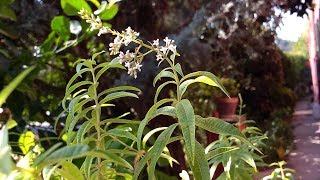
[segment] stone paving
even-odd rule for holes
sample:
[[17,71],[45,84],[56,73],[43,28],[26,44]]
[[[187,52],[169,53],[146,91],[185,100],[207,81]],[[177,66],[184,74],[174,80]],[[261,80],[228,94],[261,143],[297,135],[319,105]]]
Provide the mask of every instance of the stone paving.
[[[296,106],[295,111],[293,118],[294,134],[294,147],[288,156],[286,161],[287,163],[286,167],[294,169],[296,172],[294,176],[294,180],[320,180],[320,119],[315,119],[312,114],[312,108],[310,100],[306,99],[305,100],[299,101]],[[270,174],[273,170],[267,170],[260,173],[255,179],[260,179],[265,176]]]
[[306,100],[301,100],[303,101],[298,102],[296,106],[296,110],[294,114],[293,120],[294,132],[294,147],[293,151],[289,154],[287,162],[288,164],[287,166],[296,170],[295,179],[308,180],[320,180],[320,119],[315,119],[312,114],[312,109],[310,101]]

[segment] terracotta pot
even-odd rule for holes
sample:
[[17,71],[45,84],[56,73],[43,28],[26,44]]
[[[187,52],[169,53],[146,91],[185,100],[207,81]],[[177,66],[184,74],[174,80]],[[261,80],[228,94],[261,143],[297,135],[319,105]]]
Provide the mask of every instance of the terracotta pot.
[[215,101],[217,105],[217,110],[219,113],[220,118],[230,118],[234,117],[235,114],[236,116],[237,106],[238,108],[239,98],[237,97],[232,97],[230,98],[216,98]]

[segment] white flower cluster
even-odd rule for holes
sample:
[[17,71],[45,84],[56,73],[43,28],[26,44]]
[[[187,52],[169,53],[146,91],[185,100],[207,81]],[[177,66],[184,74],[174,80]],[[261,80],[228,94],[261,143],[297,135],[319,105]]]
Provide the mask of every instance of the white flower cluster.
[[164,60],[164,56],[168,56],[168,55],[170,51],[174,54],[176,54],[177,53],[176,48],[176,46],[174,40],[172,40],[167,37],[166,36],[164,40],[162,40],[166,43],[165,44],[164,46],[160,46],[159,43],[159,39],[153,41],[152,46],[156,48],[157,56],[156,54],[156,59],[157,61],[161,61]]
[[107,27],[103,26],[103,24],[100,18],[98,17],[100,16],[96,16],[93,14],[89,15],[89,12],[87,10],[83,9],[81,9],[79,13],[78,13],[82,19],[85,19],[87,23],[89,23],[91,28],[90,29],[91,31],[95,30],[99,30],[98,36],[101,36],[99,35],[109,33],[109,29]]
[[142,65],[139,62],[142,60],[134,60],[136,59],[140,59],[135,57],[137,57],[136,54],[132,53],[128,50],[124,54],[121,50],[118,57],[121,64],[125,64],[123,65],[128,69],[128,73],[129,75],[135,77],[133,78],[137,78],[137,72],[142,70],[141,69]]
[[125,54],[124,52],[120,51],[120,47],[121,49],[122,45],[127,46],[133,41],[136,40],[139,35],[140,34],[136,32],[130,27],[129,27],[124,31],[122,31],[122,33],[117,35],[113,42],[109,44],[109,47],[110,55],[117,55],[118,53],[119,62],[124,65],[127,69],[129,75],[135,77],[133,78],[137,78],[137,72],[142,70],[141,69],[142,65],[140,64],[142,60],[138,55],[138,51],[137,53],[131,53],[128,49]]
[[[110,55],[118,55],[119,62],[124,65],[127,69],[130,76],[137,78],[137,74],[141,69],[142,65],[141,64],[142,58],[147,54],[151,52],[156,52],[156,60],[161,62],[166,59],[170,60],[167,58],[170,53],[177,54],[175,42],[167,37],[163,40],[164,44],[163,46],[159,44],[159,39],[153,41],[153,43],[149,46],[144,44],[136,38],[139,36],[139,33],[134,31],[130,26],[125,31],[119,32],[110,29],[110,28],[103,26],[101,19],[97,16],[90,14],[86,10],[82,9],[79,13],[80,17],[84,19],[91,25],[91,30],[99,30],[98,37],[99,35],[109,33],[117,37],[113,41],[109,46]],[[135,51],[134,53],[128,50],[125,52],[120,51],[122,46],[128,46],[132,41],[140,45]],[[139,52],[140,47],[146,47],[150,49],[147,53],[143,53]]]

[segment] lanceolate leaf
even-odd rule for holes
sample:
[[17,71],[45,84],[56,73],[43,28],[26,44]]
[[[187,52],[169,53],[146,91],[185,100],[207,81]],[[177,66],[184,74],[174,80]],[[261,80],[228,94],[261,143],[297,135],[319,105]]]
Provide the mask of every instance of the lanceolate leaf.
[[183,95],[187,89],[188,86],[194,83],[203,83],[208,85],[213,86],[219,87],[218,84],[211,79],[206,76],[200,76],[194,79],[189,79],[185,81],[182,83],[181,84],[179,88],[181,92],[181,95]]
[[185,99],[182,99],[176,106],[176,112],[181,129],[184,139],[186,147],[186,150],[189,155],[189,156],[192,159],[189,159],[193,165],[194,160],[195,146],[195,117],[193,108],[189,100]]
[[99,98],[104,95],[107,94],[114,92],[121,91],[133,91],[140,92],[140,89],[136,88],[137,87],[127,86],[120,86],[111,88],[105,90],[100,93],[99,94],[98,96]]
[[104,72],[111,68],[115,68],[126,69],[118,62],[120,61],[116,58],[114,59],[107,65],[101,68],[96,75],[96,79],[98,80]]
[[77,166],[70,162],[66,161],[65,161],[61,163],[60,162],[61,168],[56,169],[57,172],[62,175],[65,179],[69,179],[84,180],[84,176],[83,178],[81,171],[80,171]]
[[161,91],[166,85],[171,84],[175,84],[175,81],[167,81],[165,82],[158,87],[154,98],[154,103],[158,102],[157,101],[158,96]]
[[108,133],[106,134],[115,136],[119,137],[128,138],[134,141],[137,141],[137,138],[131,133],[127,131],[119,129],[112,129],[106,132]]
[[205,155],[204,149],[201,144],[197,141],[196,142],[196,149],[195,154],[194,165],[190,165],[193,173],[194,179],[199,180],[208,180],[210,179],[209,166],[207,159]]
[[29,67],[29,68],[25,70],[12,80],[0,93],[0,107],[1,107],[3,103],[4,103],[7,98],[12,92],[22,81],[31,71],[35,69],[35,66],[33,66]]
[[177,63],[174,68],[175,68],[175,69],[183,78],[184,75],[182,71],[181,65],[178,63]]
[[160,128],[156,128],[147,133],[144,137],[142,143],[144,149],[146,144],[146,143],[151,136],[155,133],[166,129],[168,127],[158,127]]
[[166,68],[162,70],[158,73],[158,75],[154,78],[153,85],[154,87],[159,79],[160,80],[162,77],[166,77],[170,78],[175,79],[174,77],[175,77],[173,73],[169,71],[167,71],[171,68]]
[[171,106],[165,106],[163,107],[162,107],[156,110],[152,113],[151,119],[161,114],[162,115],[170,116],[174,118],[176,118],[177,117],[175,107]]
[[123,159],[119,156],[112,153],[110,153],[106,151],[98,150],[94,150],[96,151],[92,151],[86,152],[87,157],[88,156],[96,157],[100,157],[100,158],[108,160],[110,162],[112,162],[122,166],[131,169],[129,170],[133,170],[133,168],[127,161]]
[[139,98],[136,94],[128,92],[122,91],[118,92],[116,92],[109,94],[106,96],[101,100],[100,100],[99,104],[101,105],[112,100],[124,97],[132,97]]
[[218,148],[208,152],[206,155],[207,160],[209,160],[225,153],[229,152],[240,149],[237,147],[220,147]]
[[151,119],[156,117],[157,116],[161,114],[161,112],[157,112],[160,114],[154,114],[155,111],[161,106],[167,103],[172,102],[175,100],[173,99],[162,99],[151,107],[147,113],[145,117],[141,122],[138,129],[137,134],[137,140],[138,138],[137,145],[139,151],[141,148],[141,140],[143,132],[145,127]]
[[239,139],[248,145],[252,147],[256,150],[261,153],[261,151],[252,144],[238,129],[231,124],[217,118],[211,117],[207,118],[203,118],[200,116],[196,116],[196,125],[201,128],[214,133],[224,135],[230,135],[235,137]]
[[188,74],[182,78],[181,79],[182,84],[185,80],[186,80],[190,78],[195,77],[204,76],[210,79],[216,84],[217,84],[217,88],[218,86],[229,98],[229,94],[228,93],[220,81],[218,77],[217,77],[213,74],[209,72],[203,71],[198,71],[196,72],[195,72]]
[[163,150],[167,144],[174,130],[177,126],[178,124],[175,123],[170,126],[160,134],[156,141],[152,147],[146,154],[139,162],[136,169],[135,168],[133,179],[137,179],[139,175],[143,169],[149,159],[151,159],[150,165],[149,168],[149,179],[153,179],[154,175],[155,167],[156,163],[161,155],[161,154]]

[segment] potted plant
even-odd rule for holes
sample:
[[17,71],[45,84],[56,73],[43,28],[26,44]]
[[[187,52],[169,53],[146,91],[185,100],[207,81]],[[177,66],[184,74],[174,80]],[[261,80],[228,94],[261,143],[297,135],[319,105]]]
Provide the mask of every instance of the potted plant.
[[214,100],[217,106],[217,110],[218,114],[219,117],[224,119],[228,121],[228,120],[232,121],[234,117],[235,114],[236,116],[236,111],[238,106],[239,100],[238,95],[240,86],[235,79],[229,78],[221,78],[221,82],[228,92],[230,96],[230,98],[225,96],[223,93],[219,92],[216,90],[213,91]]

